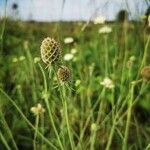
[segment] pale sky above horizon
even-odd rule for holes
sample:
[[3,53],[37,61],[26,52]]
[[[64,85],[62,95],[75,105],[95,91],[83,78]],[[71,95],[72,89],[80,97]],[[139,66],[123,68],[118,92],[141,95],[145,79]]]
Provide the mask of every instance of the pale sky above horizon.
[[[65,0],[65,3],[63,9],[62,8],[63,0],[8,0],[7,7],[7,15],[10,16],[15,16],[15,15],[23,20],[26,20],[30,19],[40,21],[49,21],[66,20],[70,21],[71,20],[87,20],[98,15],[105,16],[108,20],[112,20],[116,18],[117,12],[121,9],[126,9],[128,10],[130,14],[130,18],[133,18],[138,19],[139,16],[144,14],[148,6],[147,5],[145,1],[146,0]],[[4,16],[4,6],[5,0],[0,0],[0,16]],[[13,3],[17,3],[18,5],[18,14],[11,9]]]

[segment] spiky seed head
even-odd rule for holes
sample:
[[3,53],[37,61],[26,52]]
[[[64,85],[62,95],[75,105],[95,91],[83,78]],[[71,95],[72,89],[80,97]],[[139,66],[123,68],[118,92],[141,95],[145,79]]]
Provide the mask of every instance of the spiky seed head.
[[144,79],[148,81],[150,80],[150,66],[146,66],[141,70],[141,74]]
[[71,72],[69,68],[65,66],[60,66],[60,67],[57,72],[58,79],[62,84],[70,80],[71,76]]
[[52,38],[48,37],[46,38],[42,41],[41,48],[41,57],[44,63],[49,64],[54,64],[58,62],[60,59],[62,50],[61,52],[61,49],[59,43]]

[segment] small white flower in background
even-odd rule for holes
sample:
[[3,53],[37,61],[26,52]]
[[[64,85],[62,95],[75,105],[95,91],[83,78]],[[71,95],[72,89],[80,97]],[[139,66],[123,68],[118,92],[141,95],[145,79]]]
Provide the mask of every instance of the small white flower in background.
[[109,26],[105,26],[101,28],[100,28],[98,32],[101,34],[106,33],[111,33],[112,32],[112,28],[108,27]]
[[25,60],[25,56],[20,56],[19,59],[21,61]]
[[106,17],[100,16],[96,17],[94,20],[94,24],[104,24],[106,19],[104,18]]
[[104,78],[105,79],[101,82],[99,83],[102,85],[106,88],[113,89],[111,88],[115,88],[114,87],[113,81],[109,78],[108,77]]
[[71,37],[66,37],[64,40],[65,45],[66,44],[69,44],[74,42],[74,39]]
[[81,81],[82,80],[76,80],[75,85],[76,87],[80,85]]
[[97,126],[96,123],[92,123],[91,126],[91,131],[96,131],[97,130]]
[[39,102],[37,105],[38,106],[31,107],[30,111],[35,115],[38,115],[45,112],[45,110]]
[[131,56],[127,62],[127,68],[131,68],[133,65],[136,59],[136,57],[135,56]]
[[35,56],[34,61],[35,64],[39,62],[40,61],[40,57],[36,57]]
[[148,17],[148,25],[150,28],[150,14]]
[[71,48],[71,53],[74,54],[78,53],[77,52],[77,51],[74,47],[72,50]]
[[128,59],[131,61],[135,61],[136,59],[136,57],[134,56],[132,56]]
[[68,53],[64,55],[64,59],[65,61],[69,61],[73,59],[74,55],[70,53]]
[[12,60],[13,64],[14,63],[18,62],[18,58],[14,57]]

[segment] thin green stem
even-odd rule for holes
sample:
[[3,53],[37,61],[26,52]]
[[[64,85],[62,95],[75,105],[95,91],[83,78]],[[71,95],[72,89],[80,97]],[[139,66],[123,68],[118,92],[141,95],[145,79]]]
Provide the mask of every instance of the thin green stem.
[[131,116],[132,108],[132,104],[134,96],[134,89],[135,83],[131,83],[131,91],[130,98],[128,103],[128,107],[127,120],[126,124],[125,135],[123,141],[122,150],[127,150],[127,143],[129,131],[130,125]]
[[71,149],[74,150],[74,146],[75,148],[74,144],[72,134],[70,130],[70,126],[68,116],[67,99],[66,101],[66,90],[63,84],[61,87],[61,85],[58,78],[56,71],[56,70],[54,67],[54,71],[57,78],[58,84],[59,89],[62,101],[65,113],[65,117],[67,128],[69,138],[71,146]]
[[[0,88],[0,92],[9,100],[19,113],[27,124],[34,130],[36,130],[36,129],[30,122],[26,117],[21,110],[13,100]],[[55,146],[46,138],[38,131],[37,132],[38,136],[40,136],[44,141],[46,143],[51,147],[56,150],[59,149]]]
[[0,138],[3,143],[5,146],[7,150],[11,150],[11,149],[6,140],[2,133],[0,131]]
[[48,90],[47,86],[47,82],[46,78],[45,73],[41,65],[39,64],[40,69],[42,73],[44,82],[44,98],[45,102],[48,112],[51,123],[54,130],[56,136],[59,143],[60,148],[63,150],[64,150],[63,146],[61,141],[57,130],[55,125],[54,120],[52,116],[52,113],[50,108],[48,98],[49,100]]
[[33,145],[34,149],[35,150],[37,149],[36,144],[37,134],[39,123],[39,115],[37,115],[36,117],[35,126],[35,130],[36,128],[34,135]]

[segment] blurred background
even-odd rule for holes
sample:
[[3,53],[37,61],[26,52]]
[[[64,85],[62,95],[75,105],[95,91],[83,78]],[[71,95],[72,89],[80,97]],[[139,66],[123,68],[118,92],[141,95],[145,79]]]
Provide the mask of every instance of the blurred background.
[[[124,9],[128,10],[130,19],[134,19],[139,20],[139,16],[143,15],[148,6],[149,6],[150,2],[149,0],[97,0],[7,0],[7,4],[6,15],[11,18],[16,19],[18,19],[30,21],[61,21],[59,20],[66,21],[88,20],[100,15],[104,16],[107,20],[114,20],[119,10]],[[6,0],[0,0],[0,15],[2,18],[5,14],[5,10]]]

